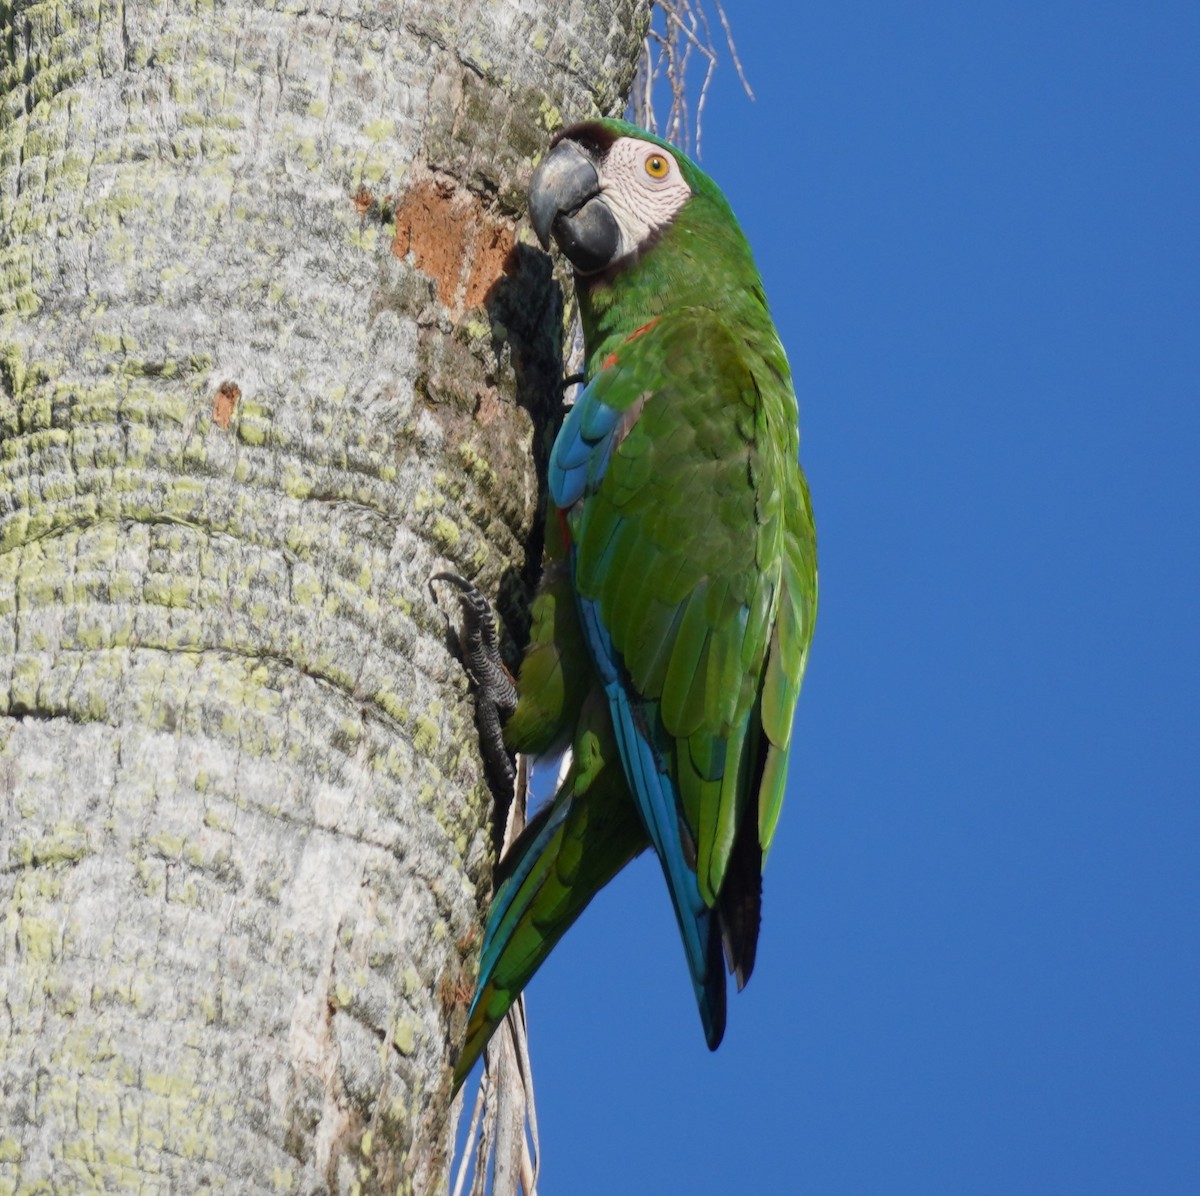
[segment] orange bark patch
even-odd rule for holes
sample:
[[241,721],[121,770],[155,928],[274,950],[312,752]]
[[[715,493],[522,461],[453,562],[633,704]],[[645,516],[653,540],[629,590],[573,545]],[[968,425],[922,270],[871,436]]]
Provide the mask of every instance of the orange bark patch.
[[479,199],[445,181],[425,179],[415,183],[399,201],[395,214],[395,235],[391,251],[401,259],[411,252],[416,268],[436,281],[440,302],[455,315],[483,303],[491,287],[514,267],[516,237],[511,223],[495,218]]
[[476,228],[476,240],[466,286],[465,307],[470,308],[482,304],[489,290],[500,278],[514,271],[516,260],[514,231],[508,224],[494,220],[489,216]]
[[234,382],[227,380],[221,383],[214,397],[212,416],[214,422],[223,429],[228,428],[241,393],[239,386]]

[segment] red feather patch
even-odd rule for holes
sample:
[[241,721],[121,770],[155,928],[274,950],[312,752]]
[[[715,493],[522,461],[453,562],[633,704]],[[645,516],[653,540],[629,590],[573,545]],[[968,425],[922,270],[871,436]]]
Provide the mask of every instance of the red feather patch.
[[[622,343],[622,345],[629,343],[648,332],[660,321],[661,317],[656,317],[631,333]],[[618,354],[614,352],[609,354],[602,364],[601,369],[606,370],[616,364],[618,360]]]

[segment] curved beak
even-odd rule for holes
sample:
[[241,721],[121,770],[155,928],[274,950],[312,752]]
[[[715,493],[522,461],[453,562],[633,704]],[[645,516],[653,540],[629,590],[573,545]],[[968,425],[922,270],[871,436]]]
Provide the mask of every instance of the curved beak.
[[551,235],[579,273],[592,273],[609,264],[620,247],[620,228],[603,199],[596,164],[576,142],[565,138],[554,146],[535,172],[530,185],[529,206],[532,225],[543,247],[548,248]]

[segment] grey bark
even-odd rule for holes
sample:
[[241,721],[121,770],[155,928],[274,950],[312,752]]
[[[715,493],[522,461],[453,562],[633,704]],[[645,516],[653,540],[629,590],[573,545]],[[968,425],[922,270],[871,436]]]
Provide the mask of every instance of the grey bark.
[[558,395],[562,304],[546,259],[518,232],[523,186],[535,157],[564,118],[619,111],[629,84],[647,0],[431,0],[201,5],[0,2],[0,1191],[429,1192],[445,1184],[450,1068],[461,1037],[490,876],[489,810],[465,682],[426,580],[441,567],[463,574],[519,613],[535,569],[539,458]]

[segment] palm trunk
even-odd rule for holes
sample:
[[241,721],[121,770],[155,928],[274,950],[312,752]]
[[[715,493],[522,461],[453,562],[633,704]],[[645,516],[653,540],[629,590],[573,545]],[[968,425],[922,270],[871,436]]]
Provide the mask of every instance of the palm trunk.
[[489,810],[467,690],[426,579],[443,567],[465,574],[519,612],[537,565],[525,555],[539,500],[539,453],[559,397],[562,303],[546,258],[518,238],[524,182],[550,131],[562,118],[622,108],[648,0],[475,0],[333,5],[17,3],[0,5],[0,1077],[0,1190],[434,1192],[445,1183],[451,1065],[463,1031],[490,871]]

